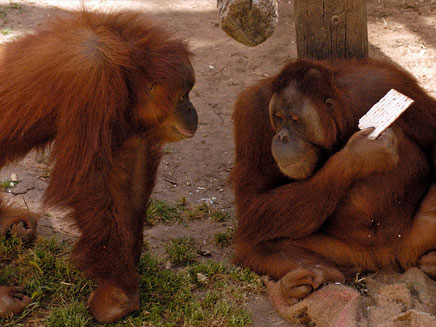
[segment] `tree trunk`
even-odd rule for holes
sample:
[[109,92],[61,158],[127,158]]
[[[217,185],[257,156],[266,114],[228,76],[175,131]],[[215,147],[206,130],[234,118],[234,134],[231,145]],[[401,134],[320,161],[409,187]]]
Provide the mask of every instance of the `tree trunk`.
[[347,58],[364,58],[368,57],[368,42],[367,29],[366,0],[294,0],[295,8],[295,19],[297,39],[297,53],[299,58],[320,59]]

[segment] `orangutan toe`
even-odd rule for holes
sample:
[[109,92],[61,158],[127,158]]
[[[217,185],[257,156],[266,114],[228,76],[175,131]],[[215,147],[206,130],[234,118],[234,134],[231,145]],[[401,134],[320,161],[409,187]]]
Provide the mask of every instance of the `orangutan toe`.
[[11,225],[11,233],[14,234],[18,235],[23,241],[27,242],[31,242],[35,240],[36,236],[36,223],[34,224],[24,220],[21,220]]
[[288,272],[279,282],[284,298],[291,304],[305,297],[314,290],[319,288],[323,284],[329,282],[344,282],[344,275],[338,270],[332,267],[322,265],[318,265],[314,267],[300,268]]
[[424,272],[431,277],[434,278],[436,277],[436,251],[432,251],[422,256],[418,261],[418,267]]
[[21,238],[25,242],[31,242],[35,240],[37,235],[36,231],[37,223],[39,216],[36,214],[25,210],[12,208],[7,208],[9,209],[4,211],[0,217],[0,235],[5,236],[9,234],[14,234]]
[[23,293],[23,287],[7,286],[0,286],[0,317],[6,317],[12,314],[16,314],[21,312],[26,306],[32,302],[31,298],[27,296]]
[[313,289],[318,287],[313,286],[313,282],[314,278],[312,271],[305,269],[299,269],[288,272],[279,282],[282,292],[285,298],[290,302],[295,302],[295,300],[301,299],[307,296]]

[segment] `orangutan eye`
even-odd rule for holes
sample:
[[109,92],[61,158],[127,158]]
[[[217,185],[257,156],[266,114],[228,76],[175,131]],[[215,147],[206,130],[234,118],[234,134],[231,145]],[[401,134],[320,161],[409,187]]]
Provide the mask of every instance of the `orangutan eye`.
[[326,104],[328,108],[333,108],[334,104],[334,100],[332,98],[328,98],[325,100],[325,104]]
[[290,120],[291,120],[295,122],[299,121],[299,117],[295,115],[290,114],[292,115],[289,116]]
[[278,120],[279,121],[283,120],[282,119],[282,118],[281,114],[276,112],[275,114],[274,112],[274,118]]

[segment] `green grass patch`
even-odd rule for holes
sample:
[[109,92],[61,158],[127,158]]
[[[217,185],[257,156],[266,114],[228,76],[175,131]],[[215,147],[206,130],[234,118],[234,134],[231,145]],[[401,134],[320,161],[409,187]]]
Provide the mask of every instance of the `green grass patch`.
[[[0,187],[3,191],[7,189],[15,186],[18,182],[14,182],[9,179],[1,181],[0,182]],[[0,30],[1,33],[4,34],[2,30]]]
[[164,201],[156,200],[152,200],[149,204],[147,211],[146,218],[146,222],[151,225],[155,225],[158,223],[170,224],[171,223],[180,223],[184,221],[181,217],[181,210],[180,206],[170,204]]
[[224,222],[230,219],[231,218],[230,214],[226,213],[227,212],[217,211],[213,211],[211,215],[211,219],[216,222]]
[[1,181],[0,182],[0,190],[1,190],[5,191],[6,190],[14,187],[21,182],[20,180],[16,181],[13,181],[9,179]]
[[[140,287],[141,311],[127,318],[114,326],[126,326],[126,322],[133,326],[196,326],[201,327],[212,326],[227,326],[236,327],[249,325],[251,321],[250,315],[243,307],[245,296],[240,295],[259,291],[262,287],[262,282],[259,276],[252,273],[253,278],[247,281],[247,271],[239,268],[228,268],[219,263],[212,261],[204,263],[195,263],[183,270],[168,270],[154,257],[147,254],[140,259],[140,270],[141,274]],[[199,282],[199,276],[206,278],[208,282]]]
[[210,218],[212,221],[219,222],[224,222],[230,220],[231,218],[230,214],[217,209],[212,208],[208,204],[204,203],[194,206],[187,206],[186,199],[182,197],[175,204],[171,204],[165,201],[157,200],[151,200],[147,211],[146,222],[150,225],[155,225],[159,223],[168,224],[178,223],[185,225],[187,220],[200,219],[206,219]]
[[229,246],[232,242],[235,233],[235,229],[233,228],[226,228],[228,229],[224,232],[219,232],[214,234],[214,238],[217,246],[222,247],[220,248]]
[[[142,256],[138,265],[141,309],[116,323],[103,326],[130,327],[159,326],[166,327],[216,327],[242,327],[251,324],[250,313],[243,307],[251,293],[257,293],[264,288],[260,277],[248,270],[226,266],[219,262],[198,260],[197,251],[194,240],[188,237],[171,239],[164,247],[167,256],[159,258],[147,253]],[[54,239],[38,238],[33,246],[29,247],[16,236],[0,237],[0,285],[24,285],[25,293],[33,297],[33,302],[21,314],[0,320],[0,326],[9,327],[100,327],[87,310],[86,302],[92,290],[97,285],[83,277],[82,273],[69,264],[68,255],[71,249],[67,243],[59,243]],[[187,207],[185,201],[172,205],[162,201],[152,201],[147,213],[147,221],[151,224],[163,223],[168,224],[184,222],[190,219],[205,218],[220,222],[229,218],[220,214],[213,218],[215,211],[205,204],[192,208]],[[232,240],[232,232],[230,228],[219,236],[215,236],[218,244],[223,246]],[[145,251],[149,250],[149,243],[144,240]],[[172,264],[172,270],[166,264],[169,258]]]
[[[251,318],[244,306],[250,294],[259,292],[263,288],[261,278],[248,270],[235,267],[228,267],[216,261],[194,262],[195,249],[192,239],[180,238],[171,241],[167,251],[172,255],[174,261],[187,266],[183,268],[168,269],[163,258],[161,260],[147,253],[141,257],[138,268],[140,279],[140,310],[116,323],[104,326],[126,327],[161,326],[167,327],[178,326],[213,327],[217,326],[232,327],[242,327],[250,324]],[[17,237],[0,238],[0,262],[3,266],[0,270],[0,285],[25,285],[25,293],[32,296],[33,302],[24,312],[13,317],[0,319],[0,326],[29,327],[95,327],[99,326],[88,312],[86,305],[86,301],[95,285],[69,264],[68,255],[70,248],[66,243],[59,243],[54,239],[39,238],[33,246],[29,248]]]
[[[0,239],[0,261],[4,269],[0,269],[0,285],[24,285],[26,294],[31,295],[33,302],[22,314],[8,318],[0,319],[0,326],[26,326],[25,321],[34,317],[48,316],[51,312],[75,302],[84,303],[91,290],[92,282],[83,278],[82,274],[69,265],[67,258],[68,246],[64,243],[59,243],[54,239],[47,239],[39,238],[32,248],[27,248],[19,238],[15,236]],[[72,314],[69,319],[73,321],[78,321],[76,315]],[[51,317],[51,326],[57,326]],[[47,326],[42,323],[36,326]],[[82,326],[77,324],[73,326]]]
[[0,239],[0,261],[1,263],[10,262],[15,259],[21,254],[23,253],[25,249],[24,247],[24,243],[19,237],[14,234],[9,237],[1,236]]
[[91,318],[84,303],[82,302],[73,302],[67,305],[53,310],[49,315],[45,323],[45,327],[85,327],[90,326]]
[[4,35],[8,35],[14,32],[13,31],[11,28],[4,28],[0,30],[0,33]]
[[9,9],[15,10],[19,10],[21,11],[23,10],[23,6],[21,4],[14,2],[10,1],[8,6],[6,7]]
[[211,209],[210,208],[206,203],[202,203],[202,204],[196,206],[185,210],[184,213],[188,218],[193,219],[199,219],[204,218],[211,213]]
[[172,240],[165,245],[165,250],[172,264],[182,266],[186,266],[190,264],[195,261],[196,254],[196,250],[194,240],[189,237],[183,237]]
[[[6,23],[6,18],[10,10],[18,10],[21,14],[24,10],[24,8],[21,4],[14,2],[10,1],[8,5],[6,6],[1,6],[0,9],[0,19],[3,19],[3,23]],[[8,30],[13,31],[8,28],[9,29],[3,29],[1,34],[5,34],[3,31]]]

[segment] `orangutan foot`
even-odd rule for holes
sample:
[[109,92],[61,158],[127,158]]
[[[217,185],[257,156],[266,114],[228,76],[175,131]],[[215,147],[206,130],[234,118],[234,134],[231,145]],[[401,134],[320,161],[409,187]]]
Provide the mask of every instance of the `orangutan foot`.
[[309,294],[323,284],[329,282],[344,282],[344,275],[338,269],[322,266],[318,266],[311,268],[301,268],[288,272],[285,276],[281,278],[279,282],[282,294],[288,303],[292,305]]
[[436,275],[436,251],[432,251],[422,256],[418,261],[418,267],[429,276],[435,279]]
[[21,312],[26,306],[32,302],[31,298],[23,294],[23,287],[5,286],[0,286],[0,317],[6,317],[11,314],[16,314]]
[[131,294],[127,294],[124,290],[115,286],[107,284],[103,284],[97,288],[94,292],[92,292],[89,298],[88,303],[90,311],[96,320],[101,323],[111,323],[117,321],[133,311],[137,311],[140,307],[139,302],[139,291],[137,290]]
[[35,240],[36,236],[36,230],[38,215],[33,213],[18,209],[11,209],[4,212],[0,216],[0,235],[3,236],[9,233],[18,235],[24,242],[31,242]]

